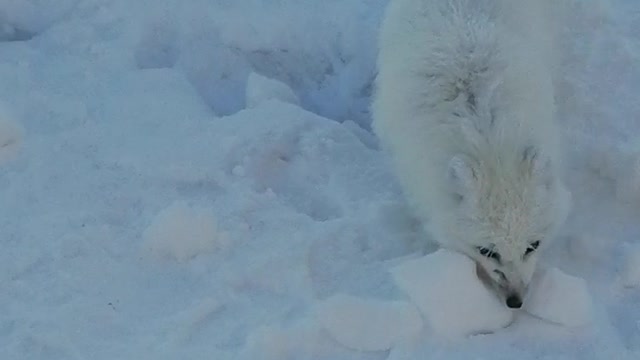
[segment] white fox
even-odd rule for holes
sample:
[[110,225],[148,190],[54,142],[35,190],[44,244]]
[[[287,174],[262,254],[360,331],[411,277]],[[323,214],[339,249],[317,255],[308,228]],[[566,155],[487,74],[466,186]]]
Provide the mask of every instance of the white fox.
[[466,254],[476,261],[479,275],[510,308],[521,308],[536,266],[538,253],[548,245],[569,211],[570,195],[562,184],[559,133],[554,124],[553,51],[554,30],[552,0],[391,0],[381,31],[376,90],[373,107],[375,131],[390,154],[408,199],[441,246]]

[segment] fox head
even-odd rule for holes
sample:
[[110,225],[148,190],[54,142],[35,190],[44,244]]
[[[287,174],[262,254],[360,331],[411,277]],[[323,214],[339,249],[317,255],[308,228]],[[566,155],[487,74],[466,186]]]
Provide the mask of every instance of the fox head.
[[445,236],[450,237],[458,250],[475,260],[479,278],[510,308],[516,309],[521,307],[537,265],[539,255],[550,241],[558,227],[566,218],[570,197],[552,168],[551,159],[533,147],[528,147],[518,154],[511,154],[508,158],[497,161],[481,163],[469,156],[457,155],[450,160],[448,172],[453,208]]

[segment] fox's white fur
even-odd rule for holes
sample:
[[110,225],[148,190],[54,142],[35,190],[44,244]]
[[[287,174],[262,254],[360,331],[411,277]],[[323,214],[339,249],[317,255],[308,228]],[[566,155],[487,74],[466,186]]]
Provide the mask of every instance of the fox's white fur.
[[479,272],[503,300],[511,299],[510,307],[519,307],[536,267],[537,255],[553,238],[555,231],[566,217],[571,197],[562,184],[559,133],[554,122],[554,89],[553,84],[555,12],[551,7],[555,0],[391,0],[381,29],[376,90],[373,107],[375,131],[390,154],[408,199],[441,246],[464,253],[476,260]]

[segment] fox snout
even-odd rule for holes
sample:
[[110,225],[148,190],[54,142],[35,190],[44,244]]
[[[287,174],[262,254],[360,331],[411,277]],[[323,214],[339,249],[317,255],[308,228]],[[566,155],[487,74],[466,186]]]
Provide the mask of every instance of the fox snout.
[[505,286],[500,286],[502,291],[502,298],[508,308],[513,309],[520,309],[523,305],[524,299],[526,295],[528,287],[523,281],[517,280],[514,285],[513,282]]
[[497,269],[493,269],[491,277],[486,271],[478,262],[476,265],[476,270],[480,280],[482,280],[488,287],[492,289],[495,293],[508,308],[513,309],[520,309],[523,305],[528,289],[528,281],[520,274],[508,268],[503,271]]
[[518,309],[522,307],[523,301],[522,303],[522,298],[519,294],[515,293],[511,293],[513,294],[508,295],[506,299],[506,304],[508,308],[514,309]]
[[529,281],[525,281],[520,277],[513,277],[508,283],[499,285],[498,293],[503,296],[500,296],[503,300],[507,307],[511,309],[520,309],[523,305],[527,296],[529,287]]

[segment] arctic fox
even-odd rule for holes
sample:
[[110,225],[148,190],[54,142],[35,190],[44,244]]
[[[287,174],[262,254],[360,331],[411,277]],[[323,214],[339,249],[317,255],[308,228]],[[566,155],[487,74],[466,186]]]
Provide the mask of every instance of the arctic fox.
[[408,199],[435,239],[442,246],[465,254],[476,261],[479,275],[509,308],[521,308],[537,262],[538,253],[548,245],[569,211],[570,195],[562,184],[559,133],[554,124],[553,53],[553,11],[550,7],[555,0],[391,0],[381,29],[376,90],[373,106],[373,128],[389,152]]

